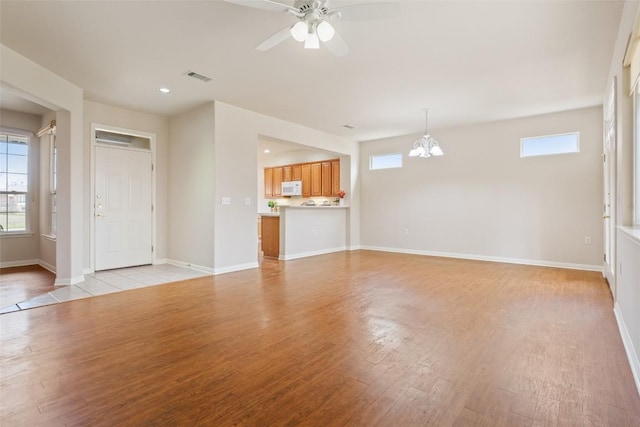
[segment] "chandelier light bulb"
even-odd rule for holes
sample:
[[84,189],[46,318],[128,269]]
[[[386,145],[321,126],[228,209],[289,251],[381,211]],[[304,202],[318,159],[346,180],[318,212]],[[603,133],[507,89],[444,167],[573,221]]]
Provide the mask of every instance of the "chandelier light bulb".
[[300,21],[291,27],[290,32],[291,35],[296,41],[301,42],[305,41],[307,37],[308,32],[308,28],[307,24],[303,21]]
[[307,49],[319,49],[319,40],[318,35],[314,32],[309,32],[305,40],[304,48]]
[[335,34],[335,30],[330,23],[326,21],[322,21],[317,27],[317,34],[319,38],[322,42],[328,42],[333,38]]

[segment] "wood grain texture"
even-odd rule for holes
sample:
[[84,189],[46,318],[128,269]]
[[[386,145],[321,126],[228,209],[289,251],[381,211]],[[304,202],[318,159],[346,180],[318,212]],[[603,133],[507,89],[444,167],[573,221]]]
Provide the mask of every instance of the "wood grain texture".
[[0,309],[10,305],[19,303],[29,299],[55,290],[54,282],[56,278],[54,274],[38,265],[31,266],[4,268],[0,269]]
[[396,254],[355,251],[284,262],[263,259],[261,268],[95,297],[0,316],[1,338],[0,417],[1,426],[236,425],[493,426],[583,425],[640,426],[640,402],[612,311],[612,300],[606,284],[599,273]]

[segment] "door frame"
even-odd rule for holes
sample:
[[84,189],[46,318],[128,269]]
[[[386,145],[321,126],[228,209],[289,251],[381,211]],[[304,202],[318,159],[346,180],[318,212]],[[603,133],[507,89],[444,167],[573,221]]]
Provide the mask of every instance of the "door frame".
[[[617,297],[616,286],[616,227],[617,207],[616,202],[617,194],[616,167],[618,134],[617,93],[617,78],[613,77],[603,110],[603,223],[603,240],[604,246],[603,275],[609,284],[612,295],[615,301]],[[613,136],[609,141],[608,134],[609,122],[613,122],[612,127]]]
[[[156,134],[135,130],[100,124],[93,122],[91,124],[91,160],[90,165],[91,169],[90,178],[90,230],[90,266],[89,271],[85,271],[85,274],[90,274],[95,272],[95,240],[95,223],[96,219],[95,214],[95,195],[96,153],[95,146],[102,145],[96,141],[96,130],[101,130],[115,133],[119,133],[147,138],[150,140],[151,164],[152,169],[151,174],[151,184],[152,224],[151,237],[153,250],[152,251],[152,264],[156,264],[157,259],[156,256],[157,249],[156,234],[156,217],[157,213],[156,204]],[[113,149],[132,150],[129,148],[108,146]]]

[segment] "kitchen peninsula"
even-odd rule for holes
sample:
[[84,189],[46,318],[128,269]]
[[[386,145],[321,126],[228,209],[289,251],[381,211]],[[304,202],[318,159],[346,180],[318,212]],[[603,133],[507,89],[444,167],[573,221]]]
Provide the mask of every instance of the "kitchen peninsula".
[[[300,258],[345,250],[347,245],[347,237],[348,207],[344,206],[279,206],[279,217],[272,214],[262,214],[263,227],[262,234],[262,246],[265,256],[276,256],[273,251],[277,247],[278,259],[285,260]],[[277,220],[278,242],[274,242],[274,220]],[[265,228],[265,220],[271,224]]]

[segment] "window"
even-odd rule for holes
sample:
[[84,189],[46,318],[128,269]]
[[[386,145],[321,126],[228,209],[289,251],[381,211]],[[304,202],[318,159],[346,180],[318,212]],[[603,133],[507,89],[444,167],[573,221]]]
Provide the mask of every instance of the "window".
[[402,168],[402,153],[396,153],[394,154],[372,155],[370,157],[370,170],[374,170],[394,168]]
[[520,157],[527,157],[549,155],[572,153],[579,153],[579,132],[573,132],[571,133],[562,134],[525,138],[521,138],[521,150]]
[[0,233],[28,232],[28,184],[29,180],[28,169],[28,152],[29,138],[26,133],[0,131]]
[[57,187],[57,153],[55,127],[50,136],[50,180],[49,219],[49,237],[56,237],[57,227],[56,215],[57,211],[56,201]]

